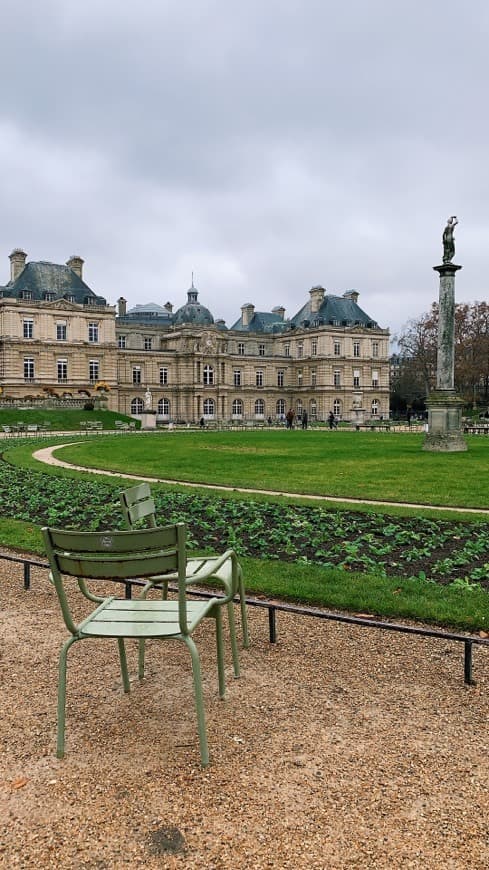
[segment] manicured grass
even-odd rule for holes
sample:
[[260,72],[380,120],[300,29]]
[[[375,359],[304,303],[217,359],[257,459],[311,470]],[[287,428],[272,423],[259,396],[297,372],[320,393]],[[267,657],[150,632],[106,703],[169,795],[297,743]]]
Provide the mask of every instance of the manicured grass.
[[415,434],[280,430],[237,433],[207,432],[157,433],[134,439],[98,439],[90,444],[64,448],[59,456],[73,463],[124,472],[130,468],[132,473],[169,479],[301,493],[463,507],[489,508],[486,480],[489,469],[489,439],[473,437],[466,453],[440,454],[422,451],[423,436]]
[[[104,410],[64,409],[34,409],[2,408],[0,412],[0,425],[14,426],[21,422],[26,425],[35,425],[42,426],[47,423],[52,431],[80,431],[80,421],[101,421],[105,429],[114,429],[115,420],[127,422],[133,419],[120,413]],[[139,421],[136,426],[139,427]]]

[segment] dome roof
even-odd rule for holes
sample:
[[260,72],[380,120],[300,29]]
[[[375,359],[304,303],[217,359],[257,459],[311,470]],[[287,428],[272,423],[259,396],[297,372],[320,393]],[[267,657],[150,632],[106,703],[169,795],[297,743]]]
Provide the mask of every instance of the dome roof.
[[174,325],[188,323],[202,325],[210,325],[214,323],[214,318],[209,310],[198,302],[198,291],[193,285],[188,291],[188,299],[187,303],[177,310],[173,319]]

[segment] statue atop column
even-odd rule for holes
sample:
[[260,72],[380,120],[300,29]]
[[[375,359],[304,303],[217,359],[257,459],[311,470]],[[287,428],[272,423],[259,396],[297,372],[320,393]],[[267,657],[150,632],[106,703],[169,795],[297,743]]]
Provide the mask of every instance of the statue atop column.
[[446,226],[444,230],[442,239],[443,245],[443,263],[451,263],[455,255],[455,250],[454,231],[455,227],[458,223],[458,220],[456,216],[452,216],[448,218]]

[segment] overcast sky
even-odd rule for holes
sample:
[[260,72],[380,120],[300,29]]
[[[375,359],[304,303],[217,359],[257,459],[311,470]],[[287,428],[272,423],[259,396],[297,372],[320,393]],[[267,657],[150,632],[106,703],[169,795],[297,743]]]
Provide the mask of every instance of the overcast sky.
[[290,317],[303,305],[313,284],[338,294],[355,287],[360,293],[359,304],[375,320],[395,333],[438,298],[438,276],[432,269],[442,258],[441,235],[448,215],[458,214],[455,261],[465,267],[457,276],[457,301],[487,300],[489,254],[489,199],[488,162],[489,2],[481,0],[245,0],[2,0],[0,66],[0,233],[3,262],[0,285],[8,281],[11,249],[22,246],[30,259],[64,263],[72,253],[85,258],[84,279],[112,304],[122,295],[132,305],[149,302],[185,304],[193,270],[200,302],[231,326],[246,301],[265,311],[282,304]]

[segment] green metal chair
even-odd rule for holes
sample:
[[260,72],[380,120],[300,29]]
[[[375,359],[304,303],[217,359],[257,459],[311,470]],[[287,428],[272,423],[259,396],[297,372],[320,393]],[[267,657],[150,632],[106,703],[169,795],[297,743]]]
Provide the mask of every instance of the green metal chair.
[[[75,642],[92,638],[115,638],[118,644],[123,687],[126,693],[130,690],[124,639],[182,640],[190,650],[202,767],[207,766],[209,759],[206,731],[199,655],[191,634],[204,618],[212,616],[216,623],[219,696],[224,698],[225,690],[221,599],[215,598],[205,601],[188,600],[187,595],[185,524],[178,523],[171,526],[131,531],[83,532],[67,531],[44,527],[42,531],[51,569],[50,578],[54,583],[65,623],[70,635],[61,648],[59,665],[57,757],[64,757],[67,655],[69,649]],[[168,572],[176,577],[178,584],[178,600],[118,600],[114,596],[101,597],[92,593],[86,584],[87,579],[120,581],[124,582],[134,577],[151,578]],[[64,584],[64,577],[75,577],[84,596],[98,606],[79,625],[73,619]],[[218,570],[224,562],[230,562],[233,579],[237,583],[238,563],[234,551],[228,550],[216,562],[212,569]]]
[[[233,585],[233,571],[229,560],[222,562],[222,557],[210,556],[208,557],[192,557],[187,560],[186,573],[187,583],[194,586],[204,581],[216,581],[224,586],[225,596],[219,600],[223,604],[227,603],[234,671],[236,677],[239,677],[239,657],[237,645],[233,602],[234,595],[239,594],[243,640],[243,648],[249,648],[249,638],[247,612],[243,573],[238,563],[237,585]],[[123,516],[127,527],[133,529],[141,522],[145,522],[151,527],[156,527],[155,506],[148,483],[143,483],[119,492]],[[162,587],[162,597],[166,600],[168,592],[168,584],[176,580],[176,575],[170,573],[163,576],[155,576],[146,584],[145,591],[157,585]],[[142,667],[144,667],[144,644],[141,644]]]

